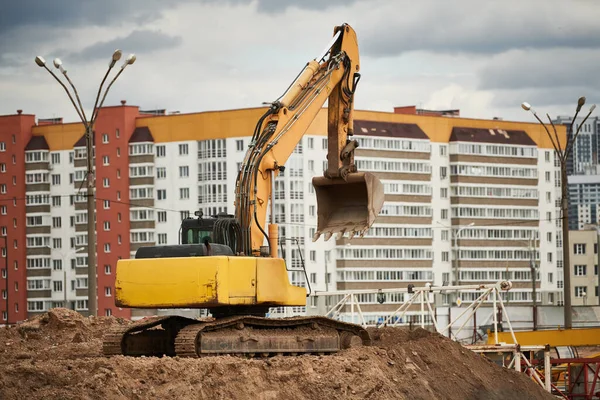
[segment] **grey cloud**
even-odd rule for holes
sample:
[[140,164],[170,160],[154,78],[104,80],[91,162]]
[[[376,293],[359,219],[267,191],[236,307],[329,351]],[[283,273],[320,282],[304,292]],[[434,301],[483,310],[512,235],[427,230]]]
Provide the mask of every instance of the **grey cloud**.
[[592,104],[600,100],[600,88],[594,87],[589,87],[585,88],[572,86],[568,87],[557,87],[533,88],[518,90],[499,90],[494,92],[494,97],[492,101],[493,106],[509,108],[518,108],[522,102],[526,101],[531,104],[542,118],[545,114],[545,108],[552,107],[560,107],[564,113],[573,113],[579,96],[586,96],[588,104]]
[[[138,54],[146,54],[157,50],[166,49],[173,49],[181,44],[182,38],[178,36],[170,36],[159,31],[145,30],[135,30],[126,37],[117,38],[104,42],[98,42],[85,48],[78,52],[67,54],[63,59],[77,62],[101,59],[109,59],[115,49],[122,49],[124,53],[131,52]],[[65,54],[65,51],[57,50],[52,54]]]
[[304,0],[300,1],[278,0],[258,0],[257,7],[257,11],[265,13],[281,13],[295,7],[300,9],[309,10],[324,10],[340,6],[344,6],[348,7],[353,5],[358,0]]
[[158,19],[161,15],[161,11],[177,5],[186,0],[104,0],[100,1],[90,0],[20,0],[4,2],[0,15],[0,35],[13,29],[23,26],[70,27],[78,27],[86,25],[104,26],[117,25],[125,21],[140,23],[147,23]]
[[497,56],[491,59],[487,66],[482,69],[479,74],[479,88],[487,90],[494,89],[511,89],[557,87],[595,87],[600,89],[600,82],[596,79],[600,62],[600,51],[589,52],[569,49],[570,50],[536,51],[531,52],[519,51],[512,51]]
[[509,7],[506,2],[482,2],[469,0],[461,2],[421,2],[418,7],[404,7],[401,13],[393,11],[399,6],[387,4],[388,9],[370,13],[366,12],[361,24],[365,25],[359,38],[364,54],[376,57],[387,57],[413,51],[426,51],[440,53],[494,54],[513,49],[533,49],[566,47],[587,49],[600,47],[600,26],[597,22],[597,15],[600,15],[600,2],[546,0],[542,8],[538,2],[521,2],[518,7]]

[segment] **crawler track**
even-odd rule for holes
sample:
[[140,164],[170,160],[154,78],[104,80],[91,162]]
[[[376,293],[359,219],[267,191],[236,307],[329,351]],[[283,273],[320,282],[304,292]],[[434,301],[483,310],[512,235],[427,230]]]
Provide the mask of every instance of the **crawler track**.
[[371,345],[371,340],[367,331],[360,326],[323,317],[299,317],[280,319],[246,316],[235,316],[209,321],[202,321],[176,316],[150,318],[125,327],[115,328],[104,335],[103,352],[106,356],[118,355],[135,356],[164,356],[199,357],[215,355],[258,356],[264,357],[281,354],[330,354],[349,347],[356,336],[365,345]]

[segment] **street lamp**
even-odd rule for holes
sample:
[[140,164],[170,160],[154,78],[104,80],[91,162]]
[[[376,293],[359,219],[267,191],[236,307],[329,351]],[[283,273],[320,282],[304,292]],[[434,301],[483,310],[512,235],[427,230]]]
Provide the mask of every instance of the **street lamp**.
[[[459,275],[459,266],[458,264],[460,259],[458,243],[458,239],[462,231],[475,225],[475,222],[471,222],[470,224],[460,227],[456,231],[454,235],[454,250],[455,256],[452,257],[452,265],[453,272],[450,273],[451,277],[451,286],[456,286],[460,284]],[[453,231],[456,229],[451,226],[448,226],[438,221],[435,221],[440,225],[445,227]],[[458,298],[458,288],[455,293],[455,297]]]
[[[68,308],[67,289],[67,269],[65,265],[62,266],[63,272],[63,280],[64,302],[64,308]],[[57,250],[61,257],[61,261],[66,261],[71,254],[75,254],[85,249],[84,247],[81,247],[74,250],[69,251],[65,253],[56,249],[51,248],[48,246],[45,247],[48,248],[52,251],[50,252]],[[88,284],[89,286],[89,281]]]
[[544,128],[558,156],[560,162],[561,176],[561,209],[563,252],[564,297],[564,321],[566,329],[572,329],[572,323],[571,295],[570,256],[568,205],[568,186],[567,161],[579,133],[585,122],[597,106],[592,104],[588,113],[573,136],[573,125],[586,100],[585,96],[578,99],[575,115],[569,125],[569,130],[564,147],[561,147],[557,131],[548,113],[545,113],[553,129],[553,136],[548,128],[533,109],[529,103],[523,102],[520,106],[526,111],[531,112]]
[[532,292],[532,309],[533,331],[537,330],[537,302],[536,279],[536,267],[534,259],[535,259],[535,249],[539,247],[539,238],[537,241],[531,237],[528,242],[522,241],[516,241],[523,244],[527,244],[528,248],[529,258],[529,263],[531,276]]
[[9,325],[9,277],[8,270],[9,272],[8,251],[8,238],[6,235],[0,236],[0,237],[4,242],[4,261],[5,259],[4,267],[5,274],[6,304],[6,322],[5,324],[7,328]]
[[88,307],[90,315],[96,316],[97,314],[96,252],[95,222],[95,210],[94,191],[95,185],[94,176],[93,153],[93,131],[98,112],[102,107],[107,94],[110,88],[127,66],[133,64],[137,58],[134,54],[130,54],[120,68],[118,72],[109,84],[104,93],[99,106],[98,103],[103,86],[110,72],[122,55],[122,51],[117,49],[114,52],[109,63],[108,69],[99,87],[92,112],[92,116],[88,121],[78,93],[67,72],[59,58],[54,59],[53,64],[64,76],[75,94],[77,100],[77,104],[66,86],[53,71],[49,69],[43,57],[37,56],[34,62],[40,67],[45,68],[62,87],[66,92],[85,128],[87,167],[86,177],[87,179],[87,187],[88,241]]
[[[458,239],[460,235],[460,234],[463,230],[473,226],[476,224],[473,222],[469,224],[458,229],[455,235],[455,250],[456,254],[455,271],[455,280],[454,278],[455,285],[460,285],[459,270],[459,265],[460,255],[458,245]],[[458,290],[457,292],[457,297],[458,295]]]

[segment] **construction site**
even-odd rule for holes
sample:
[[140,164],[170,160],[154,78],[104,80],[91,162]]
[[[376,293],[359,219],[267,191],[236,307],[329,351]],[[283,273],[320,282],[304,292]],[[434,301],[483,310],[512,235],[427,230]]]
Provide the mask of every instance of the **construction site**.
[[373,345],[350,348],[336,354],[320,356],[315,355],[279,356],[249,359],[231,356],[216,356],[200,358],[170,358],[117,356],[108,358],[102,354],[102,338],[105,331],[117,325],[127,325],[131,322],[111,317],[83,317],[72,310],[54,309],[48,313],[14,327],[0,330],[0,398],[5,399],[151,399],[155,398],[168,399],[197,398],[208,399],[244,399],[250,396],[257,399],[503,399],[511,398],[548,399],[554,398],[526,375],[497,365],[491,361],[438,334],[421,329],[387,328],[370,330]]
[[[49,120],[37,125],[31,115],[7,116],[6,133],[16,120],[22,132],[7,150],[16,166],[17,154],[25,152],[18,197],[1,182],[11,213],[2,205],[4,280],[0,350],[0,399],[451,399],[600,399],[600,306],[586,304],[594,283],[578,283],[573,292],[584,304],[571,305],[570,251],[581,257],[594,245],[600,262],[600,240],[570,244],[565,186],[568,151],[577,134],[568,136],[565,127],[554,128],[554,136],[536,124],[460,119],[456,109],[424,115],[414,107],[399,107],[390,114],[353,110],[361,72],[355,29],[346,23],[336,26],[325,50],[306,64],[280,97],[260,108],[199,115],[151,115],[121,101],[121,106],[103,108],[99,93],[89,121],[60,59],[52,62],[73,87],[81,110],[82,125]],[[167,143],[179,151],[176,157],[181,184],[178,200],[190,200],[190,185],[198,190],[189,203],[198,210],[193,218],[176,199],[176,211],[154,203],[156,162],[156,202],[171,198],[174,187],[157,187],[176,161],[166,161]],[[60,152],[70,159],[68,192],[60,191]],[[303,145],[313,150],[317,137],[323,158],[297,161]],[[167,222],[167,211],[177,213],[170,237],[158,224]],[[72,258],[68,274],[67,253],[51,258],[70,238]],[[330,283],[329,252],[335,253],[335,284]],[[578,261],[575,276],[587,275],[588,261]],[[123,55],[116,49],[104,79]],[[40,55],[34,61],[60,81]],[[70,197],[70,209],[59,215],[62,197]],[[229,168],[231,185],[215,186]],[[126,59],[118,74],[137,59],[133,54]],[[314,195],[314,203],[304,204],[304,192]],[[586,101],[583,96],[578,103],[577,114]],[[122,144],[129,156],[120,158]],[[87,257],[75,255],[87,249]]]

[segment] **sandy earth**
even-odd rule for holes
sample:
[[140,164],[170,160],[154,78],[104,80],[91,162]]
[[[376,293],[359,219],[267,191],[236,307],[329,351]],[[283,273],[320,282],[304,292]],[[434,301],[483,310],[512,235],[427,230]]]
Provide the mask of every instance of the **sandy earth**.
[[263,399],[553,399],[526,376],[498,366],[442,336],[419,329],[413,331],[397,328],[372,329],[373,345],[368,347],[355,347],[333,355],[321,356],[278,356],[267,359],[244,359],[227,356],[196,359],[182,358],[134,358],[121,356],[106,358],[100,354],[102,333],[111,325],[130,323],[113,317],[84,318],[76,312],[64,309],[54,309],[49,312],[14,327],[0,329],[0,399]]

